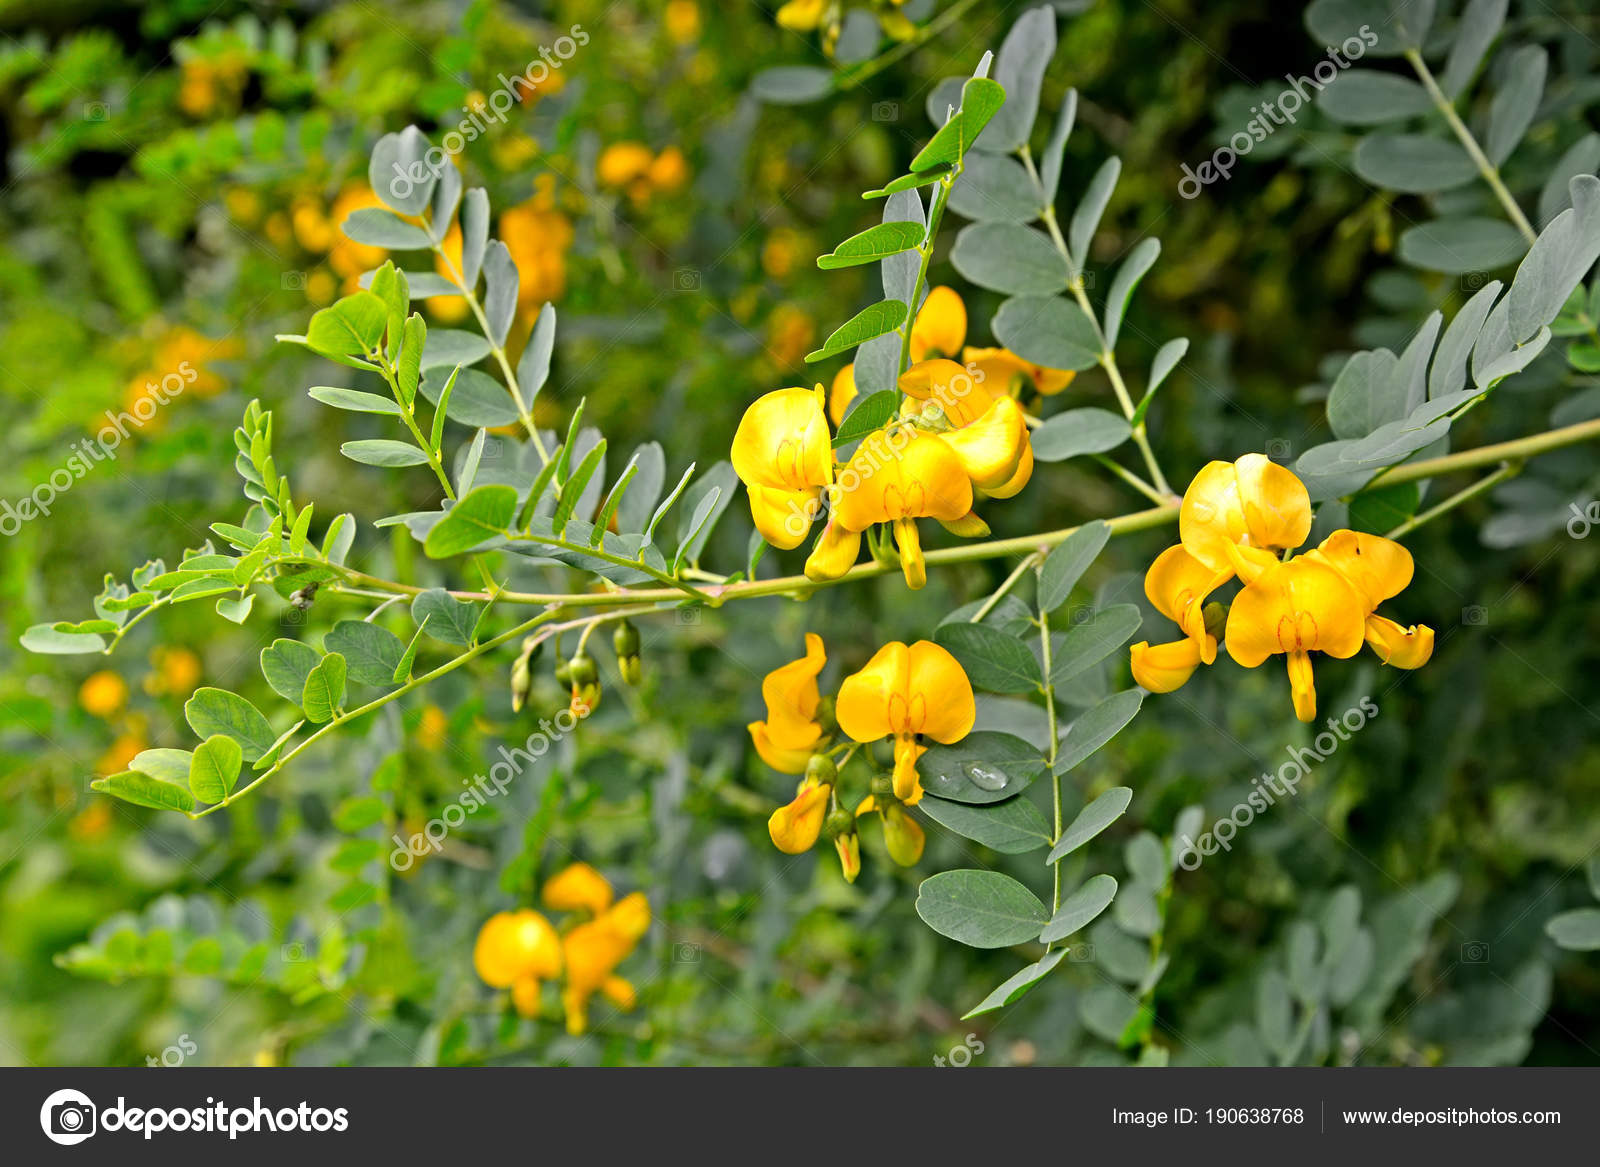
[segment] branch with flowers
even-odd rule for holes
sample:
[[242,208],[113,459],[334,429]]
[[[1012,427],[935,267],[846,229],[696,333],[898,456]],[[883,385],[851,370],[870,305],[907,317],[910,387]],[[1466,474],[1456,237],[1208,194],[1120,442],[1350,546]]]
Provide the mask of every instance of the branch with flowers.
[[[624,682],[640,678],[638,619],[750,599],[797,598],[896,572],[915,590],[939,564],[1020,559],[992,594],[951,611],[923,640],[884,643],[825,700],[818,681],[828,662],[821,637],[762,683],[767,716],[749,726],[756,753],[799,787],[768,822],[772,843],[788,854],[831,840],[849,881],[861,870],[860,819],[876,815],[890,859],[909,868],[922,860],[926,820],[1004,854],[1047,853],[1049,903],[1013,877],[981,869],[940,872],[921,884],[917,911],[939,933],[974,947],[1042,946],[1042,954],[973,1010],[1000,1009],[1043,978],[1119,892],[1105,873],[1069,887],[1064,863],[1124,813],[1132,793],[1117,786],[1066,821],[1068,780],[1135,717],[1148,693],[1171,692],[1224,650],[1244,668],[1284,655],[1297,717],[1316,718],[1312,652],[1345,659],[1369,644],[1383,663],[1410,670],[1428,661],[1433,632],[1378,614],[1411,581],[1412,556],[1396,541],[1513,474],[1528,458],[1600,437],[1595,420],[1477,449],[1442,453],[1452,425],[1535,359],[1600,251],[1600,179],[1579,177],[1507,286],[1491,281],[1445,321],[1435,312],[1400,355],[1379,349],[1350,356],[1326,401],[1333,436],[1287,468],[1253,452],[1207,464],[1177,499],[1151,440],[1152,406],[1188,347],[1182,337],[1160,346],[1140,387],[1116,352],[1132,297],[1161,251],[1153,237],[1132,247],[1096,304],[1085,264],[1120,168],[1111,158],[1082,190],[1064,228],[1056,206],[1077,97],[1069,90],[1037,155],[1033,130],[1056,30],[1050,9],[1028,11],[971,76],[944,82],[945,115],[906,173],[866,197],[883,200],[882,218],[817,260],[824,270],[877,265],[884,293],[835,330],[807,361],[852,356],[831,382],[766,391],[742,415],[727,462],[673,476],[657,443],[639,445],[614,474],[608,442],[576,403],[563,434],[538,428],[533,408],[552,368],[557,316],[546,304],[512,360],[522,281],[507,245],[490,237],[490,207],[414,127],[379,140],[368,171],[381,206],[356,209],[343,228],[354,241],[436,264],[444,275],[386,260],[285,343],[304,346],[363,380],[308,390],[323,405],[393,427],[393,436],[346,442],[342,454],[369,467],[424,470],[441,495],[434,509],[382,517],[438,561],[463,561],[472,585],[445,590],[349,567],[357,519],[340,514],[313,536],[314,505],[297,501],[274,451],[273,415],[251,402],[233,439],[248,509],[170,567],[157,559],[106,583],[88,620],[35,625],[22,642],[37,653],[111,653],[138,627],[175,605],[207,600],[222,618],[243,624],[267,590],[294,607],[350,606],[317,646],[283,637],[261,652],[261,676],[289,709],[273,718],[239,693],[202,687],[184,707],[195,748],[146,750],[94,788],[137,805],[208,817],[262,787],[325,736],[511,644],[510,707],[520,712],[547,644],[576,717],[603,699],[592,638],[608,628]],[[481,978],[536,1013],[539,982],[568,969],[567,1023],[582,1028],[588,996],[632,999],[612,975],[649,921],[578,872],[546,904],[588,913],[564,941],[532,910],[486,924],[477,960]],[[1040,466],[1074,459],[1098,465],[1153,505],[1080,525],[996,540],[981,513],[1023,492]],[[1171,643],[1133,642],[1144,619],[1136,604],[1096,606],[1081,622],[1056,617],[1111,537],[1176,524],[1180,540],[1149,565],[1146,596],[1183,634]],[[928,280],[946,211],[966,217],[949,255],[962,277],[1005,298],[988,324],[997,344],[973,347],[962,294]],[[757,536],[743,565],[724,573],[701,566],[712,534],[742,486]],[[1135,687],[1107,694],[1064,724],[1063,686],[1119,663],[1125,647]],[[981,721],[977,692],[1030,701],[1044,722],[1033,737]],[[458,297],[480,330],[430,329],[412,304],[416,295]],[[1154,904],[1170,895],[1171,841],[1150,838],[1137,887]],[[1363,498],[1405,486],[1404,518],[1385,534],[1357,522]],[[1060,393],[1097,368],[1116,408],[1054,408]],[[1486,475],[1423,511],[1423,484],[1477,469]],[[799,573],[762,573],[766,550],[806,552]],[[581,585],[526,591],[518,576],[577,572]],[[923,519],[967,542],[925,550]],[[375,618],[404,605],[412,627],[404,640]],[[1049,819],[1024,794],[1048,774]]]

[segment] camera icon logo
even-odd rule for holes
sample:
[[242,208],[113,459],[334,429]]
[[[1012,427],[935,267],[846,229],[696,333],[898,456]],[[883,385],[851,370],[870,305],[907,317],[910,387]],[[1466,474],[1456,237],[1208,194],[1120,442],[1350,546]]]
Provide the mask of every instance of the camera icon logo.
[[1480,605],[1472,605],[1462,609],[1462,624],[1469,626],[1483,626],[1487,624],[1488,618],[1487,609]]
[[699,270],[691,268],[682,268],[675,271],[673,275],[673,288],[679,292],[691,292],[701,290],[701,274]]
[[75,1145],[94,1135],[97,1128],[97,1107],[86,1095],[74,1089],[61,1089],[50,1094],[41,1106],[40,1119],[42,1130],[51,1141],[61,1145]]
[[1266,443],[1265,453],[1269,460],[1279,463],[1287,462],[1290,458],[1292,453],[1292,444],[1287,439],[1273,438]]
[[871,110],[871,117],[873,121],[882,123],[897,122],[900,116],[900,108],[898,102],[888,101],[881,101],[873,104]]
[[699,963],[701,959],[701,946],[691,943],[678,943],[674,945],[673,960],[677,963]]
[[307,277],[305,272],[296,270],[282,272],[280,279],[281,289],[287,291],[305,291],[307,284]]
[[1489,961],[1489,944],[1482,941],[1469,941],[1461,946],[1460,963],[1469,964],[1483,964]]

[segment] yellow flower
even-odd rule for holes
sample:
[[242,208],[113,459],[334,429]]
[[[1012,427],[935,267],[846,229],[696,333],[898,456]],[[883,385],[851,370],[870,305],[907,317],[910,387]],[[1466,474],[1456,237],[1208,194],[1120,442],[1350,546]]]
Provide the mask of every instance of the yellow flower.
[[646,174],[649,183],[658,190],[669,192],[675,191],[683,187],[688,180],[689,172],[687,161],[681,150],[676,146],[669,146],[658,154],[651,163]]
[[[544,303],[560,299],[566,288],[566,255],[574,241],[574,228],[567,216],[554,208],[551,196],[546,192],[508,210],[500,218],[499,234],[518,269],[519,277],[518,313],[524,320],[533,318]],[[457,303],[465,304],[464,299],[455,298]]]
[[626,186],[634,180],[645,176],[655,158],[652,151],[642,143],[634,141],[624,141],[611,144],[602,151],[596,166],[596,178],[601,185],[619,188]]
[[1398,543],[1380,536],[1339,529],[1304,557],[1326,563],[1345,577],[1362,596],[1366,610],[1365,639],[1383,663],[1406,669],[1419,668],[1430,659],[1434,640],[1434,631],[1424,624],[1405,628],[1390,619],[1374,614],[1378,605],[1397,595],[1409,585],[1415,571],[1412,555]]
[[1215,572],[1229,569],[1232,563],[1227,547],[1242,546],[1280,551],[1300,546],[1309,535],[1312,517],[1308,492],[1293,472],[1270,461],[1264,454],[1246,454],[1232,463],[1211,461],[1195,476],[1182,500],[1179,518],[1181,542],[1196,559]]
[[790,274],[801,249],[801,242],[796,232],[788,228],[778,228],[772,232],[764,242],[760,257],[762,270],[770,277],[776,280],[782,280]]
[[699,35],[701,23],[699,8],[693,0],[670,0],[665,8],[663,22],[669,37],[677,44],[686,44],[696,39]]
[[133,759],[147,747],[147,743],[142,734],[136,731],[119,735],[97,762],[97,772],[102,775],[109,775],[122,772],[128,769]]
[[940,285],[930,290],[914,321],[909,345],[911,362],[915,364],[934,356],[951,357],[960,352],[964,344],[967,328],[967,315],[963,300],[951,287]]
[[777,12],[776,19],[779,26],[792,31],[810,31],[816,29],[821,22],[827,7],[828,0],[789,0]]
[[804,356],[815,340],[816,328],[814,319],[802,309],[789,304],[779,306],[772,314],[768,328],[768,347],[777,366],[782,369],[794,367],[802,363]]
[[636,1002],[636,992],[630,983],[614,974],[616,968],[634,950],[649,928],[651,915],[648,901],[642,892],[634,892],[619,901],[595,919],[579,925],[566,934],[561,944],[567,972],[562,997],[569,1033],[576,1035],[586,1030],[588,1002],[595,992],[600,992],[620,1008],[629,1010]]
[[475,943],[473,956],[474,968],[481,979],[492,988],[505,989],[520,981],[552,977],[560,974],[562,967],[562,944],[555,930],[543,915],[530,909],[495,913],[481,928]]
[[1207,630],[1202,607],[1211,592],[1228,581],[1232,572],[1212,570],[1191,555],[1181,543],[1167,549],[1152,563],[1145,580],[1146,595],[1157,610],[1176,623],[1195,646],[1200,660],[1208,665],[1215,661],[1217,647],[1216,638]]
[[109,718],[123,708],[129,695],[127,685],[117,673],[107,670],[100,670],[88,677],[81,685],[78,694],[79,705],[94,717]]
[[881,647],[864,668],[845,679],[838,694],[837,715],[840,728],[854,740],[865,744],[890,735],[894,738],[894,795],[902,802],[914,805],[923,793],[914,765],[926,748],[921,742],[923,736],[946,745],[961,740],[972,730],[976,714],[973,691],[963,668],[947,650],[927,640],[910,645],[895,641]]
[[835,426],[842,424],[847,409],[858,393],[853,362],[844,366],[836,373],[830,388],[828,404],[828,414]]
[[180,647],[162,648],[152,651],[151,661],[156,673],[146,681],[146,689],[156,694],[179,695],[191,693],[197,685],[202,675],[202,663],[196,654],[187,648]]
[[[946,523],[962,523],[972,510],[972,483],[957,453],[938,436],[904,428],[893,432],[879,431],[861,442],[848,465],[841,469],[831,495],[832,515],[823,543],[806,563],[806,574],[812,578],[834,578],[826,573],[844,565],[845,571],[854,559],[851,539],[858,548],[860,534],[876,523],[891,524],[908,586],[916,590],[926,583],[926,570],[915,519],[927,516]],[[897,452],[893,446],[902,439],[904,443]]]
[[775,811],[768,819],[769,834],[775,846],[786,854],[801,854],[813,847],[820,835],[833,787],[807,776],[797,788],[796,797],[788,804]]
[[1005,348],[977,348],[968,346],[961,355],[963,363],[983,374],[985,385],[994,393],[1018,397],[1025,386],[1030,385],[1041,395],[1050,396],[1060,393],[1073,381],[1076,375],[1074,371],[1053,369],[1028,362]]
[[544,883],[541,895],[543,905],[554,911],[585,911],[597,917],[612,904],[614,897],[612,886],[598,871],[587,863],[574,862]]
[[860,854],[860,842],[858,833],[852,830],[835,835],[834,844],[841,866],[841,871],[846,882],[853,884],[860,874],[861,859]]
[[823,730],[816,716],[821,701],[816,679],[827,661],[821,636],[806,633],[806,656],[775,669],[762,680],[762,691],[767,709],[767,720],[749,723],[748,728],[758,753],[768,765],[783,773],[796,774],[803,773],[811,756],[822,742]]
[[948,359],[932,359],[914,365],[899,378],[899,387],[917,404],[915,416],[948,428],[936,430],[937,436],[956,453],[973,486],[996,497],[1010,497],[1021,490],[1031,475],[1033,464],[1031,445],[1023,412],[1013,397],[993,395],[985,384],[974,379],[962,366]]
[[425,751],[436,751],[442,746],[449,723],[448,717],[440,707],[429,703],[423,707],[416,732],[418,742]]
[[1340,659],[1355,655],[1364,640],[1365,612],[1361,596],[1345,577],[1326,564],[1308,556],[1287,562],[1262,563],[1254,579],[1248,581],[1233,602],[1228,617],[1225,636],[1227,651],[1242,667],[1255,668],[1276,652],[1286,654],[1295,709],[1300,721],[1315,720],[1316,702],[1310,651],[1321,651]]
[[328,250],[328,263],[344,281],[343,289],[347,295],[359,291],[359,275],[382,264],[387,254],[383,248],[359,243],[347,237],[339,228],[355,210],[382,206],[381,200],[370,188],[360,184],[351,184],[343,190],[333,204],[328,217],[334,230]]
[[804,540],[820,508],[820,489],[831,482],[833,465],[830,436],[822,404],[822,386],[813,389],[789,388],[766,393],[747,409],[736,431],[730,458],[741,481],[747,486],[753,521],[764,538],[778,549],[793,549]]

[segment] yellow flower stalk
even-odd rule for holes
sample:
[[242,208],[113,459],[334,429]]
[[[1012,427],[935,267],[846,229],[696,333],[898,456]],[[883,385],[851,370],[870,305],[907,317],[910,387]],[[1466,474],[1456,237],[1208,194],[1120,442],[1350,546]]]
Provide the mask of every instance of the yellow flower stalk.
[[554,911],[586,911],[592,916],[598,916],[613,904],[614,889],[601,873],[587,863],[575,862],[547,880],[541,892],[541,900],[546,907]]
[[827,660],[821,636],[806,633],[806,656],[773,670],[762,681],[762,691],[767,710],[767,720],[754,722],[747,726],[758,753],[766,763],[782,773],[799,774],[804,772],[811,757],[822,743],[824,729],[816,717],[821,700],[816,680]]
[[648,930],[651,917],[649,902],[642,892],[634,892],[619,901],[595,919],[578,925],[561,940],[566,972],[562,998],[568,1032],[574,1035],[583,1033],[587,1027],[588,1002],[598,991],[619,1008],[628,1009],[636,1003],[636,992],[629,982],[615,975],[615,970],[637,946]]
[[820,510],[820,491],[834,480],[831,439],[823,408],[823,390],[819,384],[815,389],[787,388],[766,393],[749,406],[736,430],[731,453],[732,465],[748,491],[753,522],[764,538],[777,549],[791,549],[803,542]]
[[947,745],[963,739],[972,730],[976,714],[972,685],[958,661],[943,647],[925,640],[909,646],[900,641],[882,646],[864,668],[843,680],[838,696],[837,713],[840,728],[852,739],[863,744],[892,736],[894,743],[894,794],[902,802],[912,806],[921,799],[922,791],[915,762],[927,750],[921,739],[925,737]]

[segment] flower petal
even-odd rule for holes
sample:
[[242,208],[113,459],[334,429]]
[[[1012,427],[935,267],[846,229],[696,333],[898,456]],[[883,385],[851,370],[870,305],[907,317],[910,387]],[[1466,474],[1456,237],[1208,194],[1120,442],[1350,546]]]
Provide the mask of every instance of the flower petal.
[[1342,529],[1334,532],[1306,557],[1326,563],[1341,573],[1364,597],[1369,612],[1385,601],[1397,595],[1409,585],[1414,575],[1414,561],[1409,551],[1399,543],[1377,535]]
[[774,844],[780,851],[789,854],[800,854],[810,849],[816,843],[824,821],[831,789],[827,784],[802,784],[801,789],[790,803],[773,812],[769,819],[769,833]]
[[885,840],[890,856],[898,865],[906,867],[913,866],[921,859],[925,844],[925,834],[919,824],[897,803],[892,803],[882,812]]
[[960,295],[948,286],[937,286],[931,289],[916,316],[910,338],[910,356],[914,363],[923,360],[932,354],[948,356],[958,353],[964,344],[967,327],[967,313]]
[[1309,723],[1316,720],[1316,699],[1313,670],[1308,652],[1298,650],[1287,653],[1287,664],[1296,716],[1300,721]]
[[862,669],[843,679],[837,696],[836,715],[840,729],[854,741],[865,743],[895,734],[901,726],[891,723],[891,699],[899,695],[903,721],[903,709],[910,659],[908,647],[903,642],[891,642],[881,647]]
[[831,440],[822,404],[821,386],[815,389],[787,388],[766,393],[748,407],[737,428],[731,450],[731,460],[738,476],[748,486],[763,486],[794,490],[826,485],[831,479],[832,457]]
[[834,517],[830,520],[816,546],[806,561],[804,571],[808,579],[817,580],[836,579],[846,574],[854,564],[859,555],[861,537],[860,532],[848,529]]
[[751,485],[748,489],[751,513],[754,524],[766,542],[781,550],[790,550],[803,542],[821,511],[820,488],[814,487],[799,490]]
[[1434,642],[1434,630],[1427,625],[1416,625],[1406,628],[1387,618],[1373,614],[1367,617],[1365,624],[1366,641],[1384,663],[1398,668],[1413,669],[1421,667],[1430,659]]
[[984,414],[999,397],[990,391],[985,382],[974,376],[962,365],[947,359],[931,359],[914,364],[897,380],[901,390],[916,401],[937,403],[952,426],[961,427],[971,424]]
[[1130,660],[1133,676],[1137,684],[1153,693],[1167,693],[1175,690],[1187,682],[1201,661],[1201,649],[1191,638],[1153,646],[1146,642],[1135,643],[1130,650]]
[[908,728],[943,744],[953,744],[971,733],[976,717],[975,701],[970,681],[956,658],[940,645],[921,639],[909,647],[907,684]]
[[545,906],[555,911],[585,910],[595,917],[609,908],[614,898],[614,892],[609,882],[594,868],[587,863],[577,862],[569,865],[546,882],[541,893],[541,899]]
[[845,365],[837,372],[831,384],[828,405],[828,414],[836,427],[842,423],[847,409],[858,393],[852,362]]
[[981,416],[969,423],[938,436],[954,451],[974,486],[986,491],[1005,487],[1015,476],[1024,455],[1031,447],[1022,409],[1011,397],[1003,397],[996,400]]

